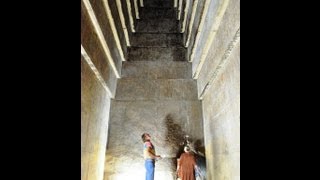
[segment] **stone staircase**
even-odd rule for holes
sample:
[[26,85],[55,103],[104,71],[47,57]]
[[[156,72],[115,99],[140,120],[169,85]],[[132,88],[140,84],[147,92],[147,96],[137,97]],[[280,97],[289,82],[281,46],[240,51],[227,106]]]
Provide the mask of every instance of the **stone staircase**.
[[196,80],[191,79],[191,63],[187,62],[185,56],[186,50],[182,45],[182,34],[178,32],[178,23],[175,17],[175,10],[171,0],[145,0],[144,6],[140,11],[140,19],[137,23],[136,30],[132,38],[131,46],[128,51],[128,60],[123,62],[122,71],[122,77],[118,80],[115,98],[111,104],[111,113],[110,115],[108,143],[106,155],[106,170],[105,179],[110,179],[129,176],[135,179],[144,179],[144,163],[142,153],[142,147],[141,134],[149,131],[158,154],[168,157],[156,162],[155,180],[169,180],[175,178],[176,164],[177,153],[181,150],[179,146],[185,134],[191,134],[194,138],[202,136],[202,132],[197,132],[197,129],[202,129],[202,118],[201,103],[197,97],[197,87]]

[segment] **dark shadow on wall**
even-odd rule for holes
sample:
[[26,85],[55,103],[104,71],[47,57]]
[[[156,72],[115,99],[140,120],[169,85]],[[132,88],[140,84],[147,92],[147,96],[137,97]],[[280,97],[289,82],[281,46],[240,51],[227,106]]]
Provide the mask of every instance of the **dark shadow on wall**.
[[[175,154],[175,158],[171,159],[174,166],[174,167],[171,168],[176,171],[177,164],[177,160],[181,155],[184,151],[184,146],[188,144],[185,137],[186,133],[182,129],[181,125],[174,122],[174,117],[170,114],[168,114],[165,118],[165,124],[167,129],[166,138],[165,140],[168,147],[178,147],[178,149],[176,153]],[[195,154],[197,165],[200,169],[200,172],[203,179],[206,179],[206,168],[205,149],[203,140],[199,139],[196,139],[188,138],[191,148]]]
[[201,177],[203,179],[201,180],[205,180],[206,178],[206,161],[205,157],[198,154],[195,154],[196,162],[197,165],[199,170],[200,171],[196,172],[196,175]]
[[196,162],[197,165],[200,170],[200,172],[197,172],[202,178],[204,180],[206,179],[206,163],[205,152],[205,148],[203,144],[204,144],[203,140],[198,139],[193,143],[194,147]]
[[194,149],[196,152],[198,154],[202,156],[205,156],[205,148],[203,144],[204,144],[203,141],[203,140],[198,139],[193,143]]
[[172,158],[172,163],[176,166],[171,168],[176,169],[177,165],[177,157],[178,159],[183,151],[183,146],[182,144],[185,133],[186,132],[183,132],[181,127],[179,124],[175,123],[172,115],[170,114],[168,114],[165,118],[165,123],[167,131],[165,140],[168,147],[179,147],[178,152],[176,152],[176,154],[175,158]]

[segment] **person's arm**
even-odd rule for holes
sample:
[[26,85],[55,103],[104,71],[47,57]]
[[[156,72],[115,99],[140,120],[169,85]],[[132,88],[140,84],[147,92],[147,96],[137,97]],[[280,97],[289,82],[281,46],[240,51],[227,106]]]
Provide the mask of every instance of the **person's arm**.
[[153,159],[159,158],[162,156],[154,154],[152,151],[152,146],[151,142],[146,142],[146,144],[145,144],[147,148],[147,152],[149,156]]
[[147,147],[147,151],[151,158],[152,157],[154,159],[162,157],[159,155],[155,155],[157,154],[152,153],[152,149],[149,147]]

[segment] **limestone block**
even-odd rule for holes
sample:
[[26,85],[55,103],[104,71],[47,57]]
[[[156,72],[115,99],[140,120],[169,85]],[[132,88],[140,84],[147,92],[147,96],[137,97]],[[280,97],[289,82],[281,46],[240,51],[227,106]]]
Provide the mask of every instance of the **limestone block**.
[[155,33],[157,34],[151,33],[135,33],[132,37],[132,47],[167,47],[178,46],[182,47],[182,38],[181,40],[182,34],[178,33],[172,33],[168,34],[162,33]]
[[191,79],[191,63],[187,62],[173,61],[172,62],[168,61],[160,61],[162,62],[156,61],[128,61],[123,63],[122,76],[122,78],[131,78],[152,79]]
[[150,33],[179,33],[178,26],[178,22],[177,20],[173,18],[169,19],[170,18],[166,18],[162,19],[149,19],[139,20],[137,21],[136,32],[138,32],[143,33],[141,32]]
[[168,18],[174,19],[175,17],[175,11],[173,7],[167,8],[149,7],[143,7],[145,8],[141,8],[141,19],[163,19]]
[[118,81],[118,85],[115,99],[120,100],[156,100],[160,99],[167,100],[196,100],[197,98],[196,85],[196,81],[191,79],[121,79]]
[[173,1],[171,0],[144,0],[144,6],[147,7],[153,7],[164,8],[168,8],[173,7]]
[[186,49],[182,47],[131,47],[129,50],[128,61],[185,61],[185,51]]

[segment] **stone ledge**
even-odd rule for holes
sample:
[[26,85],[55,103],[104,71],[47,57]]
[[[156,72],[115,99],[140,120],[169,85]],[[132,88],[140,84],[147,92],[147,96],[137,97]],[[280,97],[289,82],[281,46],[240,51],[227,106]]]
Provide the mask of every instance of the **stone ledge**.
[[166,8],[148,7],[143,7],[145,8],[141,8],[141,12],[140,18],[143,19],[147,19],[164,18],[169,18],[174,19],[175,17],[175,10],[172,6],[172,8]]
[[164,8],[168,8],[173,7],[173,0],[144,0],[144,7],[151,7]]
[[174,19],[175,18],[169,19],[163,18],[165,19],[147,19],[137,20],[136,31],[137,32],[157,33],[179,33],[179,31],[178,24],[180,22]]
[[190,79],[119,79],[118,81],[115,99],[118,100],[198,100],[197,91],[197,85],[196,80]]
[[122,79],[125,78],[132,78],[153,79],[192,79],[191,76],[191,63],[184,61],[127,61],[123,63],[122,70]]
[[167,47],[178,46],[183,47],[182,38],[182,34],[180,33],[134,33],[132,37],[131,47]]
[[130,47],[132,48],[128,48],[128,61],[186,61],[186,49],[182,47]]

